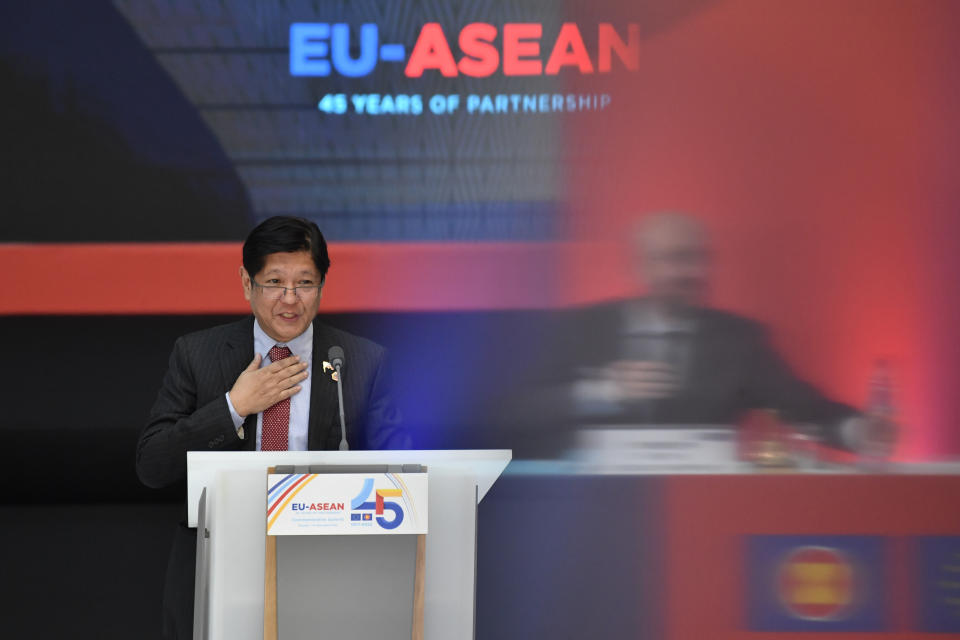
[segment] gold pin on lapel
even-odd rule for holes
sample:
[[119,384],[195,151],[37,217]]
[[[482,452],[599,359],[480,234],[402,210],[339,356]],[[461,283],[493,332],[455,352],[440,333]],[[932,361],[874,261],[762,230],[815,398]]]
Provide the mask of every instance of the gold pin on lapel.
[[325,373],[329,370],[332,373],[330,374],[331,378],[334,382],[338,381],[339,377],[338,373],[334,369],[331,363],[327,361],[322,361],[322,372]]

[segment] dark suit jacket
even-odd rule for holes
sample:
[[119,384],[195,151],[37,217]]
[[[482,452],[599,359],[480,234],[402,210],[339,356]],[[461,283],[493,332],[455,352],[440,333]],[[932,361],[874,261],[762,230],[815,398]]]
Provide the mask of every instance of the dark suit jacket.
[[[147,424],[140,437],[137,450],[137,471],[142,481],[150,487],[164,487],[186,477],[186,451],[255,450],[257,414],[248,415],[244,424],[245,438],[241,439],[234,428],[225,396],[241,373],[253,359],[253,316],[240,321],[189,334],[178,339],[174,347],[167,372]],[[389,378],[384,349],[372,341],[326,326],[315,319],[308,441],[309,450],[337,450],[340,439],[337,386],[320,368],[331,346],[338,345],[344,349],[343,388],[348,441],[352,449],[409,448],[409,441],[400,428],[399,417],[389,392]]]
[[[770,343],[765,329],[757,322],[720,310],[701,308],[693,316],[693,332],[679,340],[686,340],[689,357],[681,390],[676,396],[625,407],[617,419],[621,421],[696,424],[734,424],[743,412],[750,409],[769,408],[778,410],[785,420],[792,423],[807,422],[822,425],[828,442],[836,446],[842,446],[835,427],[845,419],[858,414],[852,407],[831,400],[810,384],[796,376]],[[582,328],[580,343],[591,345],[582,354],[580,364],[602,365],[621,358],[623,320],[626,312],[624,302],[597,307],[580,313],[579,323]]]
[[723,311],[704,308],[695,312],[692,332],[682,337],[687,356],[681,390],[672,397],[626,404],[611,412],[590,412],[578,403],[574,393],[574,383],[588,378],[599,368],[629,356],[623,349],[623,332],[627,304],[645,304],[641,301],[618,302],[570,311],[559,326],[554,360],[548,364],[542,382],[536,388],[526,389],[510,405],[509,415],[515,418],[515,453],[520,448],[516,442],[524,443],[523,456],[549,457],[561,454],[573,444],[573,433],[585,425],[696,424],[736,424],[744,412],[753,409],[776,409],[787,423],[812,423],[820,425],[825,442],[833,447],[848,448],[842,440],[839,427],[845,419],[859,415],[854,408],[832,400],[808,383],[795,375],[769,342],[765,329],[757,322]]
[[[245,437],[241,439],[235,430],[225,396],[241,373],[254,357],[253,316],[239,321],[186,335],[177,340],[160,390],[137,446],[137,472],[142,482],[151,487],[165,487],[186,478],[186,451],[254,450],[256,441],[256,413],[247,417],[244,424]],[[410,438],[402,431],[398,413],[389,393],[390,377],[383,348],[371,341],[327,326],[316,320],[313,324],[313,357],[308,438],[310,450],[337,450],[341,438],[336,383],[320,368],[331,346],[338,345],[344,349],[343,388],[348,441],[351,449],[409,449]],[[182,524],[176,533],[168,566],[164,598],[164,636],[170,638],[192,638],[194,582],[195,531]]]

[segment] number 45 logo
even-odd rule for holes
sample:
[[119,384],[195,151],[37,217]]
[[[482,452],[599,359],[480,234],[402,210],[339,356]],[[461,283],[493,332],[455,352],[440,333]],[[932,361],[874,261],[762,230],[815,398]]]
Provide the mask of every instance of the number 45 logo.
[[[358,495],[351,500],[351,507],[352,511],[375,510],[377,523],[383,528],[390,530],[397,528],[402,522],[404,517],[403,510],[399,504],[393,501],[384,500],[386,498],[402,496],[402,489],[376,489],[375,501],[366,501],[373,491],[374,483],[374,478],[366,478]],[[390,511],[395,515],[391,520],[387,520],[384,516],[385,509]]]

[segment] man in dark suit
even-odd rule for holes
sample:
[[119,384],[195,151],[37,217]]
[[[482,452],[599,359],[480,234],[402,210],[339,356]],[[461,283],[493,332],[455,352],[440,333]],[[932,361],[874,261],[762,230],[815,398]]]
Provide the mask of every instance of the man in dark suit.
[[843,448],[856,448],[869,424],[855,408],[831,400],[808,383],[797,377],[772,347],[761,324],[731,313],[709,308],[705,304],[710,268],[709,246],[703,226],[695,219],[679,213],[651,214],[638,229],[638,268],[648,292],[644,297],[590,309],[579,314],[581,341],[591,349],[579,359],[579,375],[571,390],[572,414],[579,423],[668,424],[734,424],[747,409],[776,409],[788,423],[816,423],[826,443]]
[[[137,472],[142,481],[150,487],[165,487],[186,477],[186,452],[194,450],[337,450],[341,437],[335,373],[326,360],[331,346],[341,346],[346,357],[342,371],[347,440],[351,449],[409,448],[409,438],[401,431],[398,413],[391,399],[384,348],[370,341],[327,326],[315,319],[330,261],[322,234],[314,223],[299,218],[273,217],[256,226],[244,244],[240,277],[244,295],[251,305],[252,317],[184,336],[176,342],[163,383],[137,446]],[[174,638],[192,638],[192,621],[195,531],[180,525],[171,555],[164,598],[164,634]]]

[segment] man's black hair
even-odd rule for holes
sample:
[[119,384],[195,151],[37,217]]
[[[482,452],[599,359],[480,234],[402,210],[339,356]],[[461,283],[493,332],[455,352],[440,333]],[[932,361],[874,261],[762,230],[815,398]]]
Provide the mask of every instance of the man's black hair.
[[249,275],[253,277],[261,271],[265,264],[267,256],[276,253],[306,251],[310,253],[323,282],[330,266],[330,261],[325,240],[317,225],[311,221],[302,218],[289,216],[274,216],[262,222],[250,232],[244,244],[242,253],[243,265]]

